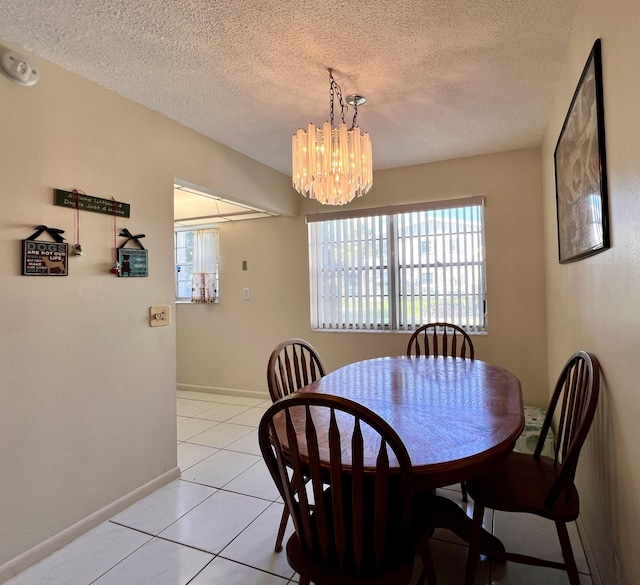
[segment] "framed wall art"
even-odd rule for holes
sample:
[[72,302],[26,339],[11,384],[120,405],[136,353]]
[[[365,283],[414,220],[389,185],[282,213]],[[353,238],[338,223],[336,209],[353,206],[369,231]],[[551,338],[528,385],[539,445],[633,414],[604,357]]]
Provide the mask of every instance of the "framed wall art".
[[[44,225],[39,225],[31,236],[22,242],[22,275],[51,276],[68,276],[68,245],[62,236],[63,230],[55,228],[50,228]],[[48,234],[54,241],[44,241],[37,239],[44,233]]]
[[[139,240],[145,237],[145,234],[132,235],[129,230],[125,228],[120,232],[119,236],[128,238],[117,248],[118,277],[148,277],[148,252]],[[127,248],[126,245],[131,239],[139,248]]]
[[554,153],[558,233],[559,260],[561,264],[576,261],[610,248],[606,167],[601,54],[600,38],[594,44],[580,79],[564,122]]

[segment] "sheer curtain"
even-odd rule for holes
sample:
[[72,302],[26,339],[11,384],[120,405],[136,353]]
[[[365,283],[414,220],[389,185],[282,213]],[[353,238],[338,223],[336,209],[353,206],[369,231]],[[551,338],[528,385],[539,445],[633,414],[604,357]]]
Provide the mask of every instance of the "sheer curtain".
[[217,275],[219,250],[218,246],[219,238],[219,230],[216,228],[208,228],[193,231],[193,269],[191,302],[196,303],[212,303],[216,302],[218,294],[217,287]]

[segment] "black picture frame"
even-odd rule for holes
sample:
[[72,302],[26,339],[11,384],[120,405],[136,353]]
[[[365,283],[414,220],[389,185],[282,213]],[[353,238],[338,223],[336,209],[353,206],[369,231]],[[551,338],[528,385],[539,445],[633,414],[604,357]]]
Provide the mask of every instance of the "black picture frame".
[[22,240],[22,275],[34,276],[68,276],[68,244],[60,242],[53,242],[38,240]]
[[558,257],[561,264],[577,261],[610,248],[603,98],[601,48],[600,38],[594,44],[577,86],[554,151],[558,237]]

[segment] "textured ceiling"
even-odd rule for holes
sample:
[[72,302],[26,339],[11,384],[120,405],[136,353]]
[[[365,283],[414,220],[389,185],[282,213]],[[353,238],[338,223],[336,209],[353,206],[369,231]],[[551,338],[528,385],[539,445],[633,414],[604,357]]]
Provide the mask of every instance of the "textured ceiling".
[[345,95],[360,93],[368,100],[358,113],[359,128],[371,134],[375,170],[536,145],[540,144],[576,6],[576,0],[240,0],[0,0],[0,40],[17,45],[289,175],[291,136],[298,127],[325,122],[329,115],[329,66]]

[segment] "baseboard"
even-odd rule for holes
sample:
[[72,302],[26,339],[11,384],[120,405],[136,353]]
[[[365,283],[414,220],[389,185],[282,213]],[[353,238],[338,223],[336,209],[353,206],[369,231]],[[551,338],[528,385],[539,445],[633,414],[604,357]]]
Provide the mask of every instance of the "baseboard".
[[62,531],[15,558],[0,566],[0,583],[7,581],[55,552],[98,525],[108,520],[117,514],[171,481],[180,477],[180,469],[176,467],[138,488]]
[[604,585],[599,573],[593,552],[588,539],[586,535],[587,533],[581,516],[579,516],[576,521],[576,525],[588,564],[593,585]]
[[264,392],[245,390],[229,388],[206,386],[186,384],[179,384],[177,384],[177,390],[193,391],[206,393],[221,394],[235,396],[239,396],[255,398],[266,400],[271,399],[268,393]]

